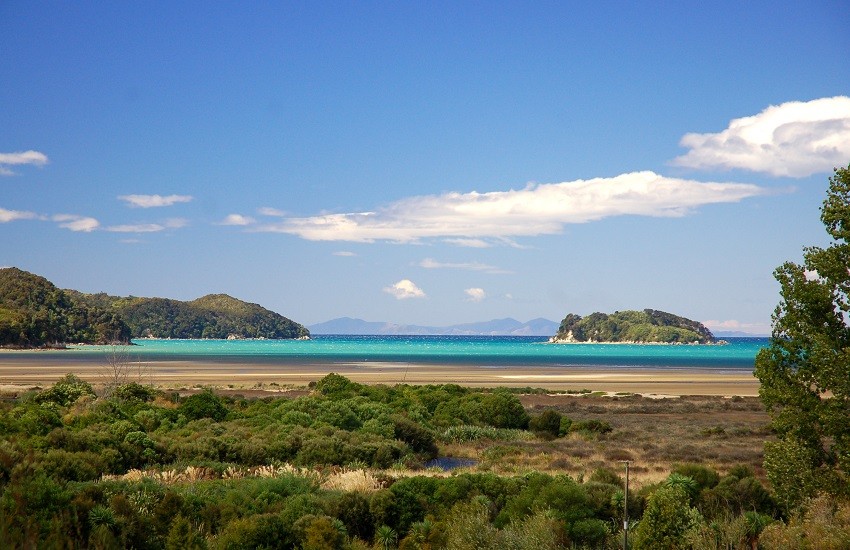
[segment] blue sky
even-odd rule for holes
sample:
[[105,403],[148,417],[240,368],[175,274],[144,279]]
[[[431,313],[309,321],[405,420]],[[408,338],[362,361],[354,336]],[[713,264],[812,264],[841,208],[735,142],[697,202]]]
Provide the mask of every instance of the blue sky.
[[827,244],[818,211],[833,167],[850,164],[850,35],[845,31],[850,4],[843,2],[718,2],[446,3],[24,2],[0,2],[0,263],[42,274],[61,287],[114,294],[188,299],[222,291],[310,324],[342,316],[403,323],[442,325],[504,317],[561,319],[565,314],[653,307],[701,320],[715,329],[766,333],[779,296],[771,271],[785,260],[799,260],[804,246]]

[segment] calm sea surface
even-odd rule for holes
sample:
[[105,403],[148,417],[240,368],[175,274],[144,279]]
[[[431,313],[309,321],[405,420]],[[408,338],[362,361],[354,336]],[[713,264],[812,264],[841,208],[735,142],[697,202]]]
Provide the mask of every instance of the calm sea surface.
[[[768,345],[768,338],[727,338],[729,345],[640,345],[618,344],[548,344],[545,337],[467,336],[329,336],[321,335],[307,341],[269,340],[137,340],[128,353],[142,361],[184,361],[239,362],[248,364],[383,362],[411,362],[440,365],[461,364],[495,368],[513,366],[598,366],[632,368],[698,368],[751,370],[758,350]],[[42,352],[31,354],[39,360],[89,360],[111,352],[109,347],[81,346],[71,350]]]

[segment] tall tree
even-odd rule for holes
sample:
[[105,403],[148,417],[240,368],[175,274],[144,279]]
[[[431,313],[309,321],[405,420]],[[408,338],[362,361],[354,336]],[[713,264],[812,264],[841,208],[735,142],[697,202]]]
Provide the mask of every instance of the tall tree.
[[769,347],[761,351],[756,358],[755,373],[761,382],[760,395],[770,414],[779,439],[765,447],[765,467],[778,499],[788,510],[796,507],[807,497],[819,492],[850,494],[850,344],[850,194],[850,167],[835,169],[821,212],[821,219],[833,241],[827,248],[811,247],[804,249],[804,263],[800,265],[788,261],[777,269],[774,274],[781,286],[781,300],[774,313],[772,337]]

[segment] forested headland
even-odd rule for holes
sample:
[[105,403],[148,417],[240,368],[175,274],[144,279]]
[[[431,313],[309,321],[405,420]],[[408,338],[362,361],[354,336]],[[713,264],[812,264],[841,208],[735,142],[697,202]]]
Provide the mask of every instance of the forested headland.
[[63,345],[70,343],[100,344],[127,343],[132,338],[220,339],[235,338],[293,339],[309,336],[309,331],[302,325],[259,305],[242,301],[224,294],[213,294],[188,302],[164,298],[116,297],[102,293],[86,294],[72,290],[62,290],[43,277],[15,268],[2,268],[0,272],[0,346],[26,348]]

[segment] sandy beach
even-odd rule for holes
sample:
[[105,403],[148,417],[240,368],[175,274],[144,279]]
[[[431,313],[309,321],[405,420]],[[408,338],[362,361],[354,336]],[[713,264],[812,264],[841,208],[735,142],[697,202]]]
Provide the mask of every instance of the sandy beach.
[[[699,395],[732,396],[754,396],[758,394],[758,381],[750,371],[713,369],[676,368],[537,367],[497,367],[378,362],[312,363],[265,363],[226,361],[163,361],[146,362],[143,366],[144,381],[160,387],[176,389],[200,386],[243,388],[305,386],[334,371],[360,383],[375,384],[437,384],[454,383],[471,387],[528,386],[553,390],[583,390],[637,393],[658,396]],[[104,383],[108,375],[103,361],[78,360],[70,354],[67,358],[57,358],[54,354],[42,361],[38,360],[39,351],[0,354],[0,390],[48,385],[70,371],[93,384]],[[138,369],[131,365],[132,376],[138,377]]]

